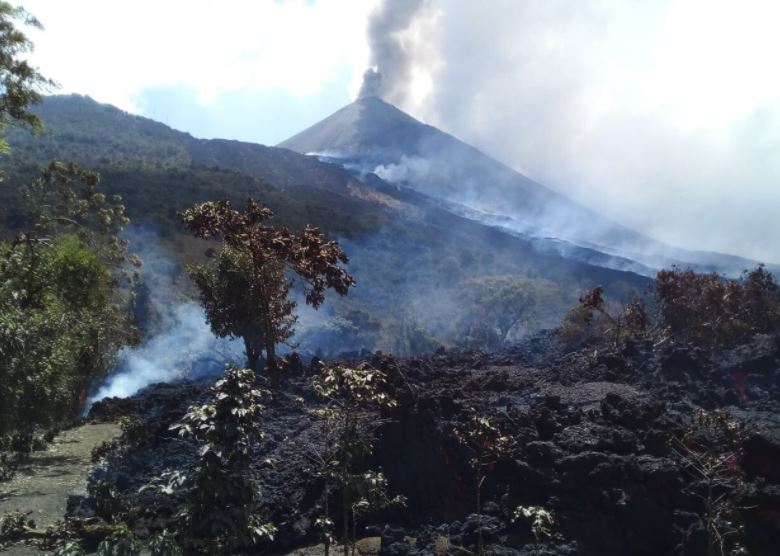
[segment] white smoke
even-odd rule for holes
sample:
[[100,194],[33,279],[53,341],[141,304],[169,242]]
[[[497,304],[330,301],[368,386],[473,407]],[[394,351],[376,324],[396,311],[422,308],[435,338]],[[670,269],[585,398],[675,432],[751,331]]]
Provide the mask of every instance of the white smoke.
[[121,350],[117,370],[97,392],[89,400],[88,405],[107,397],[127,397],[133,395],[148,385],[161,382],[169,382],[188,377],[195,377],[208,373],[218,372],[228,360],[240,361],[242,356],[239,342],[216,338],[212,333],[206,321],[203,309],[194,303],[183,303],[173,308],[170,315],[172,323],[165,331],[151,338],[140,346]]
[[95,402],[107,397],[127,397],[154,383],[174,381],[183,378],[196,378],[221,372],[226,363],[243,361],[241,342],[215,337],[206,321],[204,309],[183,295],[188,283],[185,271],[160,243],[155,231],[147,227],[132,226],[123,234],[130,242],[130,251],[139,255],[144,263],[138,272],[146,292],[144,322],[140,323],[149,336],[139,346],[123,348],[119,353],[117,367],[96,393],[88,399],[87,409]]
[[431,162],[429,159],[421,157],[403,155],[398,163],[394,163],[380,164],[373,169],[373,172],[382,179],[391,183],[402,185],[423,180],[432,173]]
[[[494,0],[487,9],[482,3],[463,0],[398,3],[385,0],[372,16],[369,27],[372,62],[382,75],[382,96],[418,118],[447,131],[560,192],[629,227],[676,246],[732,253],[768,262],[780,262],[780,222],[775,211],[780,201],[780,164],[773,154],[780,149],[780,79],[772,69],[780,38],[773,26],[780,9],[776,3],[748,0],[742,4],[697,1],[641,3],[599,2]],[[429,74],[432,86],[423,101],[412,101],[415,74]],[[431,11],[439,13],[431,33],[413,32]]]

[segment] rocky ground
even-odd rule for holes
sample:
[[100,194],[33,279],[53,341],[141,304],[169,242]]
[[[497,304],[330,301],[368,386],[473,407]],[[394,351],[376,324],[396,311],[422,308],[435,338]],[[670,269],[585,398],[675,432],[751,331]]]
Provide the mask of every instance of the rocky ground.
[[[721,352],[708,352],[670,343],[660,346],[639,343],[617,351],[589,348],[567,354],[551,335],[539,336],[499,357],[472,352],[440,352],[431,356],[403,359],[379,355],[350,365],[369,365],[386,373],[398,406],[381,417],[374,454],[365,468],[382,468],[393,492],[407,496],[407,507],[368,517],[359,529],[359,537],[381,537],[382,554],[433,554],[474,552],[480,527],[489,552],[500,554],[656,555],[660,554],[707,554],[706,504],[708,486],[730,509],[717,516],[728,547],[739,541],[751,555],[776,555],[780,534],[780,337],[761,336],[742,346]],[[155,385],[132,399],[103,401],[90,414],[95,421],[134,417],[123,436],[96,451],[91,483],[109,485],[120,493],[123,506],[117,510],[141,537],[161,529],[174,517],[181,501],[173,494],[138,490],[152,478],[168,470],[188,471],[195,462],[197,446],[168,430],[192,404],[206,399],[208,382]],[[311,471],[311,454],[323,440],[322,423],[308,411],[318,403],[307,379],[315,368],[291,367],[285,386],[268,401],[263,416],[264,439],[257,448],[256,471],[263,484],[259,514],[279,527],[277,538],[263,550],[284,553],[318,543],[314,525],[322,485]],[[474,474],[468,464],[470,455],[453,431],[465,427],[473,414],[490,416],[510,440],[510,449],[491,465],[482,488],[482,518],[477,517]],[[541,506],[555,513],[554,537],[533,535],[528,519],[511,520],[517,506]],[[710,482],[691,465],[694,457],[721,457],[726,462]],[[723,437],[717,437],[699,419],[699,410],[722,410]],[[76,515],[91,515],[95,510],[88,499],[71,509]],[[707,447],[710,453],[684,451],[692,445]]]

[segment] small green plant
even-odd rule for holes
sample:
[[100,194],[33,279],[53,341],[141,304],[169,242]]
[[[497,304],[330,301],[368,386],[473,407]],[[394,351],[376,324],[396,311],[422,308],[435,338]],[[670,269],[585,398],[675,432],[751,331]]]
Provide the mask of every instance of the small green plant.
[[144,442],[144,440],[148,438],[148,428],[142,420],[135,415],[121,417],[119,422],[121,431],[128,443],[135,446]]
[[191,407],[181,422],[171,428],[178,431],[181,436],[194,438],[203,444],[199,452],[199,462],[191,476],[185,478],[183,484],[186,494],[186,510],[183,515],[188,525],[188,539],[217,551],[229,551],[251,546],[263,538],[272,538],[276,530],[273,525],[260,523],[252,513],[259,493],[259,486],[252,476],[251,464],[253,447],[261,435],[259,423],[262,407],[260,403],[263,393],[254,387],[255,373],[251,370],[232,367],[211,389],[212,401],[204,405]]
[[17,511],[12,511],[0,516],[0,542],[7,541],[15,541],[23,538],[27,531],[35,528],[35,523],[29,516],[34,512],[30,511],[25,512]]
[[114,532],[100,543],[97,550],[97,556],[140,556],[143,547],[141,543],[124,523],[120,523],[115,527]]
[[389,498],[387,491],[387,481],[381,473],[370,471],[362,473],[357,472],[358,465],[373,451],[374,429],[382,422],[376,414],[379,409],[395,407],[396,401],[386,393],[386,380],[384,374],[378,370],[366,368],[355,369],[343,366],[325,367],[312,381],[315,390],[326,404],[322,407],[311,411],[324,420],[327,437],[323,447],[310,453],[310,458],[314,464],[314,474],[324,480],[322,499],[323,514],[318,521],[328,553],[333,534],[333,523],[329,514],[329,500],[332,490],[339,490],[341,495],[344,555],[348,556],[350,548],[354,546],[357,519],[371,512],[391,504],[403,504],[403,497]]
[[183,550],[176,541],[175,536],[169,530],[164,530],[151,538],[149,541],[148,546],[151,556],[180,556],[183,554]]
[[88,494],[98,516],[102,517],[109,522],[119,520],[125,509],[125,503],[115,484],[106,480],[98,479],[100,480],[90,481],[87,488]]
[[401,508],[406,506],[406,498],[400,494],[390,498],[387,479],[382,472],[368,471],[353,478],[353,487],[358,496],[351,505],[352,521],[353,528],[352,533],[352,556],[355,556],[355,541],[357,537],[357,522],[376,512],[393,507]]
[[542,538],[554,540],[561,538],[560,534],[555,532],[556,521],[554,512],[541,506],[519,506],[514,510],[512,520],[513,522],[522,519],[528,521],[530,525],[530,529],[537,542]]
[[0,483],[9,481],[15,477],[17,467],[15,462],[5,453],[0,453]]
[[484,548],[481,513],[482,509],[481,493],[483,484],[496,463],[508,455],[511,448],[510,438],[503,433],[495,419],[489,416],[479,414],[472,408],[470,418],[466,426],[454,428],[453,433],[458,442],[466,448],[470,453],[469,465],[474,473],[477,517],[478,523],[478,551],[480,555],[484,554]]
[[86,552],[78,542],[74,541],[67,541],[55,549],[51,554],[51,556],[85,556]]

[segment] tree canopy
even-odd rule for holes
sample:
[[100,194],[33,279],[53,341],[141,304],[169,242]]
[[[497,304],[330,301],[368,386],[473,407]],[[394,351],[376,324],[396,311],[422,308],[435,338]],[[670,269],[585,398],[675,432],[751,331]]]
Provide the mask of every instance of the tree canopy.
[[116,350],[128,339],[128,325],[118,295],[115,269],[124,256],[124,243],[116,236],[127,222],[119,198],[108,206],[103,195],[97,191],[98,176],[73,164],[52,163],[26,191],[34,224],[10,243],[0,242],[0,433],[56,424],[71,417],[81,409],[87,391],[113,367]]
[[[53,86],[53,82],[44,77],[25,60],[25,55],[33,50],[33,44],[18,26],[42,28],[40,22],[22,8],[13,6],[8,2],[0,1],[0,133],[10,123],[37,128],[41,126],[41,121],[28,107],[40,101],[42,91]],[[0,136],[0,150],[7,151],[7,145],[4,139]]]
[[478,347],[491,349],[498,347],[506,341],[511,332],[521,325],[526,325],[550,312],[550,307],[561,303],[561,293],[559,287],[548,280],[512,275],[478,277],[463,283],[460,297],[463,302],[466,313],[464,327],[467,336],[466,341]]
[[275,227],[265,223],[274,213],[253,199],[248,199],[245,211],[236,211],[228,200],[203,203],[187,210],[181,215],[186,227],[196,236],[202,238],[219,237],[224,244],[216,265],[191,268],[191,273],[200,290],[201,298],[213,331],[220,336],[240,337],[244,339],[249,364],[254,365],[259,355],[258,345],[264,345],[269,375],[274,383],[278,381],[275,353],[276,345],[290,337],[292,333],[294,303],[287,298],[293,282],[284,275],[287,270],[302,284],[306,302],[317,309],[324,301],[326,289],[331,289],[344,296],[356,283],[341,265],[348,263],[348,258],[335,241],[327,241],[317,228],[307,226],[300,232],[294,232],[285,227]]

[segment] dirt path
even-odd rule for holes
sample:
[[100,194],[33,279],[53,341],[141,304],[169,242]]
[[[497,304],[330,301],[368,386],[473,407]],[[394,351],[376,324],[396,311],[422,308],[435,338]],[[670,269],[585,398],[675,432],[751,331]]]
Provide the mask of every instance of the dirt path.
[[[17,510],[34,512],[29,516],[35,521],[37,528],[44,528],[64,517],[68,497],[73,494],[85,495],[87,477],[91,464],[91,453],[94,447],[117,436],[120,431],[118,424],[87,424],[61,433],[52,443],[46,451],[33,453],[30,462],[21,466],[13,480],[6,483],[0,483],[0,516],[6,512]],[[0,551],[3,556],[34,554],[39,553],[30,547],[12,546]]]

